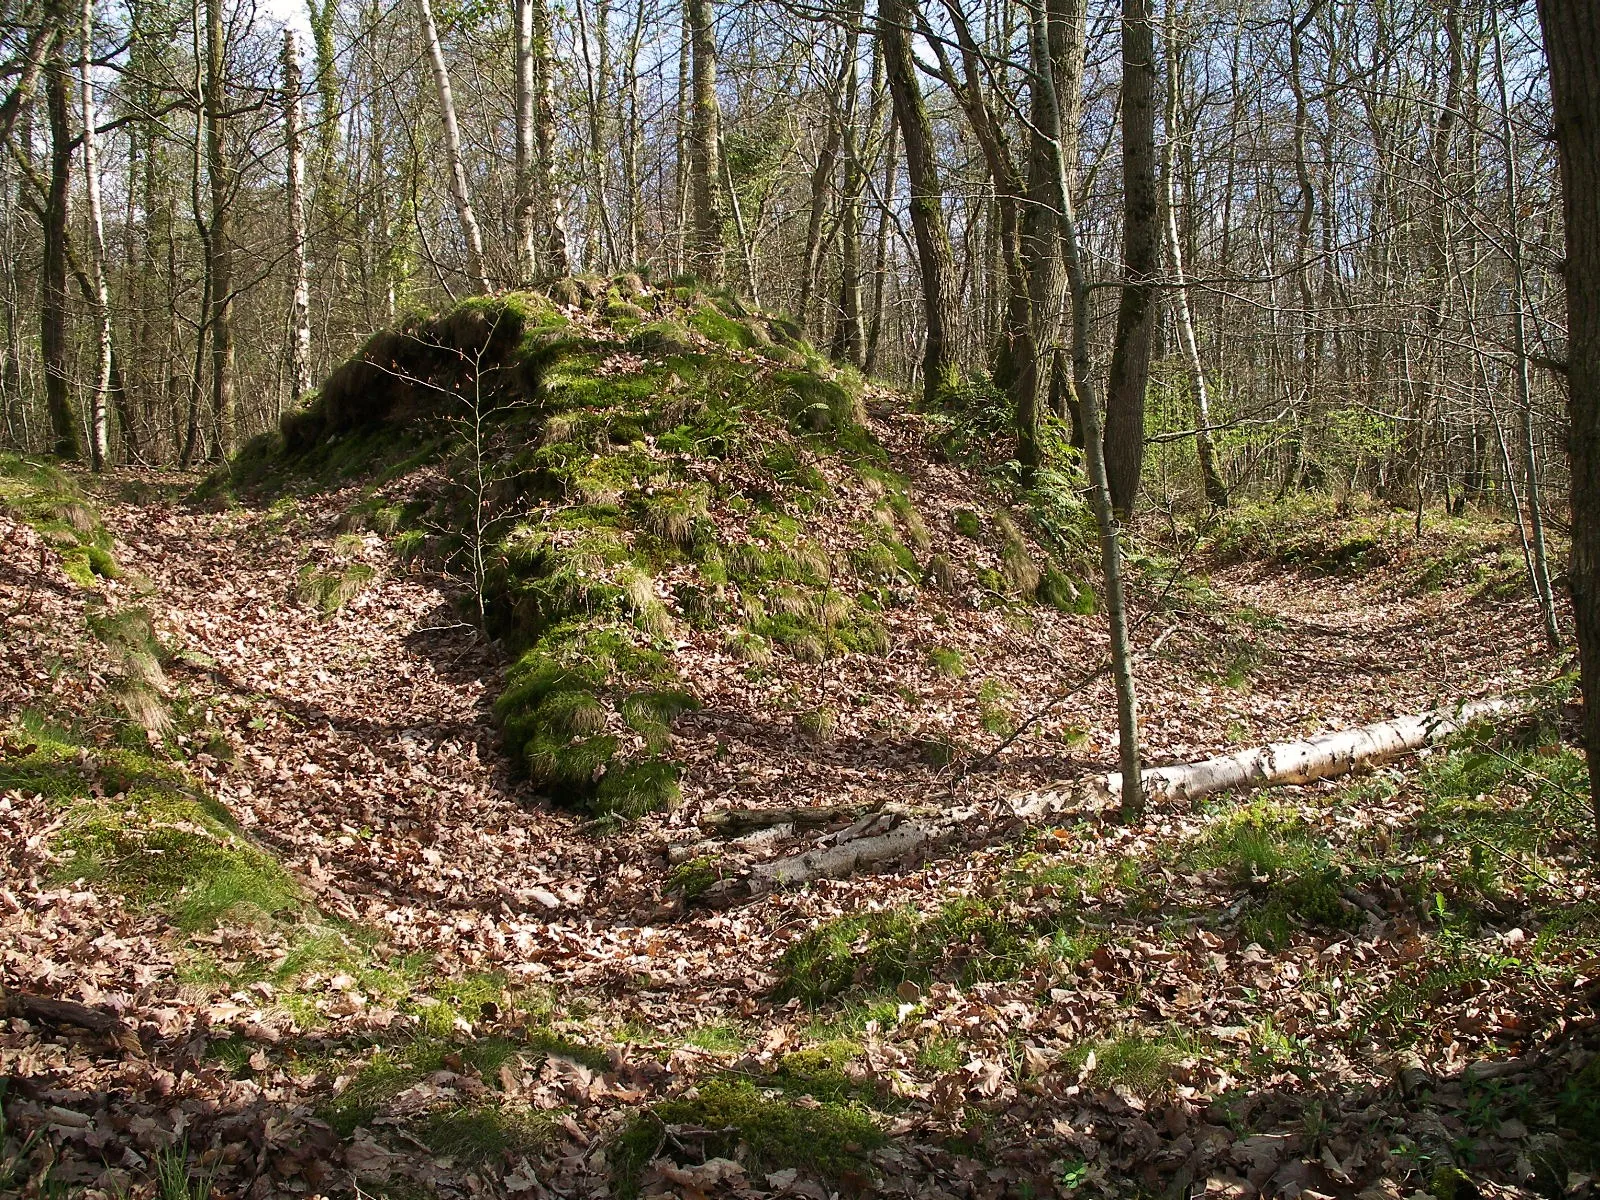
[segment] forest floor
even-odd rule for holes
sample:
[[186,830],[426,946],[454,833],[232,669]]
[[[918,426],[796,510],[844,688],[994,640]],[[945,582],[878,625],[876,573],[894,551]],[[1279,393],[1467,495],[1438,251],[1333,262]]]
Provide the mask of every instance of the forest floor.
[[[675,812],[633,823],[597,822],[532,801],[504,762],[491,709],[505,664],[459,610],[456,584],[398,564],[377,537],[340,547],[374,568],[361,593],[327,616],[294,596],[308,554],[332,552],[349,494],[221,511],[188,502],[170,475],[83,487],[85,512],[64,516],[87,544],[109,530],[112,570],[0,515],[0,710],[8,714],[0,770],[0,978],[11,1004],[0,1042],[5,1124],[0,1190],[176,1195],[214,1194],[903,1196],[1586,1194],[1600,1115],[1594,1060],[1600,947],[1579,757],[1562,742],[1563,706],[1504,523],[1432,520],[1415,540],[1406,514],[1328,520],[1290,509],[1185,557],[1176,587],[1149,567],[1137,606],[1145,752],[1161,763],[1546,685],[1545,719],[1353,780],[1218,800],[1125,827],[1087,810],[1029,827],[1012,814],[1016,796],[1109,768],[1115,748],[1110,686],[1102,679],[1058,701],[1106,653],[1102,621],[1019,622],[1004,610],[915,609],[885,659],[785,665],[797,712],[832,705],[826,727],[751,702],[748,666],[708,650],[692,678],[704,705],[678,728],[686,799]],[[908,867],[707,908],[693,896],[725,869],[717,851],[665,859],[715,809],[887,800],[970,812],[970,843]],[[119,869],[219,862],[179,906],[151,902]],[[176,721],[143,746],[102,732],[156,692]],[[111,1018],[92,1031],[26,997],[73,1000]],[[917,757],[933,723],[964,752],[944,767]],[[1038,708],[1044,717],[992,762],[980,756]],[[117,820],[138,810],[170,839],[134,838]]]

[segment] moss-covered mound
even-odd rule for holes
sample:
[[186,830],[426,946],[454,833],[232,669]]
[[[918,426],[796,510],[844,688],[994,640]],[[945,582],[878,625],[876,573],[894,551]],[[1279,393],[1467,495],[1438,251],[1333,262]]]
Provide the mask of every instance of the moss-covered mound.
[[[840,654],[882,655],[892,649],[882,612],[922,588],[949,589],[950,563],[930,550],[930,533],[910,490],[866,427],[862,377],[819,356],[792,325],[686,283],[655,287],[631,277],[561,281],[549,291],[476,298],[439,317],[411,318],[377,336],[332,374],[309,410],[286,417],[280,443],[255,446],[246,457],[284,479],[322,474],[336,461],[380,470],[379,486],[402,473],[418,481],[401,495],[374,487],[348,512],[344,528],[375,531],[465,582],[485,628],[516,657],[496,709],[509,747],[532,782],[552,799],[601,815],[633,817],[672,806],[679,796],[678,768],[669,751],[674,721],[699,705],[675,664],[686,637],[757,666],[782,653],[812,664]],[[1008,568],[996,587],[1034,600],[1043,579],[1003,515]]]
[[98,513],[69,475],[46,462],[12,453],[0,453],[0,512],[30,524],[60,554],[62,569],[71,580],[84,588],[95,589],[102,578],[120,579],[122,572],[114,556],[112,540]]

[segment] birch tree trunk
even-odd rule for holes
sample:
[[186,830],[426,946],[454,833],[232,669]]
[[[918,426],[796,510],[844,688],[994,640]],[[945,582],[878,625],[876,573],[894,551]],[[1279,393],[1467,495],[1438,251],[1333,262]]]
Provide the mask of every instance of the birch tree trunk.
[[106,273],[106,254],[98,156],[97,119],[91,66],[93,59],[94,0],[83,0],[81,14],[79,71],[86,212],[89,237],[89,268],[92,314],[95,330],[95,372],[90,384],[89,401],[91,467],[97,472],[105,469],[109,453],[108,397],[112,380],[112,325]]
[[1205,496],[1214,507],[1222,508],[1228,505],[1228,492],[1217,466],[1211,427],[1209,390],[1197,342],[1185,277],[1182,244],[1178,230],[1175,149],[1178,133],[1178,107],[1181,59],[1176,31],[1176,0],[1168,0],[1164,32],[1166,70],[1165,117],[1165,138],[1162,154],[1166,248],[1173,278],[1171,289],[1174,314],[1194,401],[1197,457]]
[[547,0],[532,0],[530,14],[532,21],[533,60],[537,75],[534,108],[535,188],[549,271],[555,278],[571,275],[562,199],[555,180],[554,58],[552,51],[551,23]]
[[307,223],[304,184],[305,163],[302,96],[303,82],[293,30],[285,29],[282,54],[283,90],[286,130],[286,187],[290,226],[292,287],[289,320],[288,376],[290,402],[297,405],[311,388],[310,342],[311,338],[307,249]]
[[[451,192],[466,246],[468,276],[479,292],[486,293],[492,290],[485,266],[481,232],[471,202],[452,87],[429,0],[416,0],[420,23],[432,69],[441,115]],[[213,5],[219,0],[207,0]]]
[[[857,125],[859,98],[858,72],[855,67],[854,36],[852,32],[851,68],[846,75],[843,108],[843,149],[844,171],[840,201],[840,281],[837,310],[830,348],[831,357],[858,366],[862,366],[865,335],[862,310],[861,203],[865,180],[865,169],[861,159],[860,134]],[[858,20],[861,10],[854,9]]]
[[529,284],[537,273],[535,238],[535,159],[537,154],[535,130],[535,64],[533,7],[540,0],[515,0],[516,63],[515,80],[515,185],[514,214],[518,283]]

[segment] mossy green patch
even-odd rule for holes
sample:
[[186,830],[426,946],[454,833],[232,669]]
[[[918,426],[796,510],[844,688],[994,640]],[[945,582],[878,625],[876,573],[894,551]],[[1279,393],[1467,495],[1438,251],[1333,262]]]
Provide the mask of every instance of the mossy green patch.
[[1033,957],[1037,937],[1030,928],[1008,919],[993,903],[975,897],[951,899],[929,913],[906,907],[847,916],[822,923],[793,942],[781,958],[776,996],[815,1003],[857,984],[891,989],[903,981],[926,981],[937,968],[949,971],[964,982],[1011,977]]
[[54,875],[63,882],[83,880],[118,894],[132,905],[164,911],[181,930],[206,929],[221,920],[265,919],[303,906],[299,890],[277,861],[247,839],[220,805],[197,790],[177,768],[127,749],[86,749],[66,741],[30,739],[33,750],[0,763],[0,789],[15,788],[42,794],[67,806],[50,848],[61,859]]
[[847,1173],[870,1174],[870,1152],[886,1144],[887,1138],[870,1111],[858,1103],[814,1100],[803,1103],[774,1089],[763,1089],[744,1078],[719,1078],[708,1081],[685,1097],[662,1102],[633,1120],[619,1136],[612,1155],[619,1196],[637,1196],[643,1170],[656,1156],[685,1153],[666,1138],[667,1126],[681,1126],[708,1132],[695,1136],[697,1156],[741,1158],[753,1175],[792,1167],[813,1171],[831,1181]]
[[70,474],[43,461],[14,453],[0,453],[0,510],[8,510],[33,527],[60,557],[61,568],[71,581],[84,589],[97,590],[102,579],[120,579],[123,573],[112,552],[112,539],[98,515]]
[[1264,803],[1257,803],[1225,816],[1199,838],[1185,858],[1195,869],[1222,871],[1236,885],[1250,888],[1240,922],[1241,935],[1266,947],[1277,949],[1287,944],[1299,927],[1345,928],[1353,922],[1353,912],[1341,896],[1341,873],[1324,840],[1295,813]]

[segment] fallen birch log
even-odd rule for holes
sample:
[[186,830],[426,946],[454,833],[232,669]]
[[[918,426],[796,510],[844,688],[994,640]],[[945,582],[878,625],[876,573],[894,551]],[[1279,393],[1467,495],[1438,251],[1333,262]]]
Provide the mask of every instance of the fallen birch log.
[[[1527,704],[1500,698],[1462,704],[1295,742],[1274,743],[1192,763],[1149,769],[1142,776],[1148,803],[1181,804],[1226,790],[1304,784],[1390,761],[1447,738],[1474,723],[1524,712]],[[753,866],[745,876],[725,879],[707,895],[714,902],[825,878],[842,878],[865,868],[909,858],[955,838],[970,810],[952,812],[935,819],[884,810],[866,817],[835,837],[834,844]],[[1031,821],[1072,809],[1103,809],[1115,807],[1120,795],[1120,773],[1093,776],[1064,791],[1026,794],[1012,803],[1016,817]]]
[[[1303,741],[1274,743],[1191,763],[1149,769],[1142,774],[1146,800],[1150,804],[1174,804],[1192,801],[1227,790],[1304,784],[1342,775],[1364,766],[1382,764],[1443,740],[1475,722],[1522,711],[1523,706],[1502,698],[1472,702],[1397,718],[1350,730],[1328,733]],[[1091,778],[1079,787],[1086,796],[1107,804],[1120,800],[1121,780],[1119,773]],[[1021,803],[1015,807],[1020,816],[1033,814]]]

